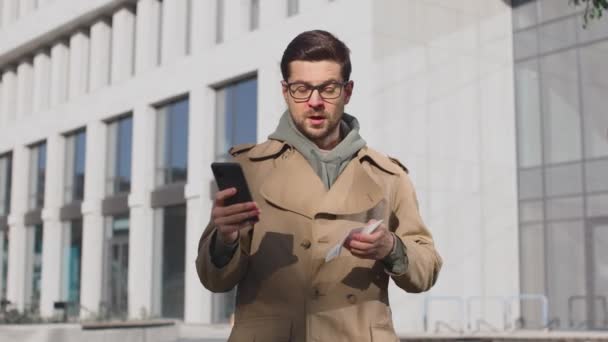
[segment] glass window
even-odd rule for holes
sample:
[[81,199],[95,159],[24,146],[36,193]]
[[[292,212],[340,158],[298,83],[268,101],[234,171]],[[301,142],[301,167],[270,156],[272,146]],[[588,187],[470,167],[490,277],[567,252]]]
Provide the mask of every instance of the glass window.
[[547,220],[569,219],[572,218],[581,218],[584,216],[583,203],[583,199],[581,196],[574,197],[553,198],[547,200]]
[[7,290],[8,268],[8,252],[9,242],[8,231],[0,231],[0,267],[1,265],[0,275],[1,279],[0,284],[0,298],[7,298]]
[[259,28],[260,4],[260,0],[251,0],[250,5],[250,32]]
[[608,106],[608,68],[605,66],[608,59],[608,42],[605,42],[593,44],[580,49],[580,58],[582,85],[582,94],[584,117],[584,129],[583,136],[585,140],[585,157],[589,158],[608,157],[608,116],[605,111]]
[[224,0],[216,0],[216,26],[215,30],[216,36],[216,43],[222,43],[224,40]]
[[585,179],[586,191],[591,192],[608,191],[608,158],[604,158],[604,159],[589,161],[586,163],[585,172]]
[[79,310],[78,305],[80,302],[81,271],[82,243],[82,219],[77,219],[65,223],[64,228],[63,268],[63,298],[70,303],[68,313],[71,316],[79,316]]
[[512,2],[513,12],[512,16],[513,24],[514,29],[520,29],[528,27],[537,24],[537,2],[533,0],[513,0]]
[[593,328],[606,330],[608,327],[608,309],[607,307],[608,285],[608,251],[606,247],[608,244],[608,220],[603,220],[603,222],[599,222],[590,227],[592,239],[592,244],[591,248],[593,252],[592,257],[593,261],[590,263],[594,271],[593,280],[594,293],[593,294],[594,317]]
[[535,27],[523,31],[519,31],[514,34],[514,55],[516,60],[523,59],[529,57],[534,56],[538,54],[538,29]]
[[255,143],[257,140],[257,78],[251,78],[230,84],[217,90],[216,107],[217,113],[216,160],[227,159],[227,152],[233,146],[245,143]]
[[541,25],[539,28],[539,40],[541,53],[544,53],[572,46],[576,44],[578,17],[571,17],[571,18],[548,24]]
[[128,272],[129,260],[128,256],[129,252],[129,215],[121,215],[123,216],[108,217],[106,229],[106,279],[105,286],[108,308],[108,313],[111,318],[126,319],[128,312]]
[[11,153],[0,156],[0,216],[5,216],[9,214],[10,210],[11,191],[12,175],[12,156]]
[[162,250],[160,286],[160,312],[162,317],[169,318],[176,318],[180,319],[184,317],[185,271],[186,213],[186,205],[180,205],[178,206],[167,207],[162,209],[162,222],[159,236],[162,240],[161,252]]
[[299,10],[299,0],[287,0],[287,16],[290,17],[298,14]]
[[186,98],[181,100],[168,104],[158,109],[158,128],[157,133],[159,145],[157,149],[157,185],[163,185],[175,183],[186,182],[187,178],[188,150],[188,126],[189,100]]
[[106,193],[110,195],[130,192],[131,182],[132,139],[132,117],[128,116],[108,123],[108,153],[107,184]]
[[[520,254],[521,276],[521,283],[522,293],[545,293],[545,268],[544,245],[544,233],[542,224],[536,224],[532,225],[522,225],[520,231]],[[522,301],[522,312],[525,328],[529,328],[537,326],[542,326],[541,315],[541,307],[536,302],[530,301]]]
[[544,145],[546,158],[545,163],[556,163],[581,159],[581,124],[577,66],[576,51],[568,51],[548,56],[541,59],[542,95],[544,131]]
[[548,224],[547,258],[548,296],[551,305],[549,306],[550,314],[549,319],[559,321],[562,328],[568,327],[573,328],[583,328],[586,320],[586,288],[584,227],[582,221],[567,221]]
[[520,215],[520,220],[522,223],[527,222],[536,222],[544,220],[543,205],[544,201],[520,201],[520,207],[519,205]]
[[579,42],[587,42],[595,40],[603,39],[608,38],[608,21],[604,20],[591,20],[588,24],[585,29],[581,29],[584,24],[584,20],[583,15],[578,15],[578,36]]
[[519,172],[519,199],[535,199],[543,197],[543,184],[542,169],[538,168],[532,169],[521,169]]
[[582,163],[575,163],[573,164],[567,164],[549,167],[545,171],[545,183],[547,196],[560,196],[581,194],[583,189],[582,184]]
[[538,166],[542,164],[542,149],[541,118],[540,102],[539,77],[537,61],[533,60],[525,63],[518,63],[515,68],[517,128],[518,142],[518,159],[519,167],[527,167]]
[[36,225],[29,228],[27,232],[28,246],[28,256],[27,273],[30,280],[27,288],[29,295],[29,301],[26,305],[26,310],[34,313],[38,313],[39,309],[41,289],[42,259],[43,237],[43,225]]
[[577,7],[570,5],[570,1],[541,0],[538,0],[539,4],[538,8],[539,14],[539,18],[541,22],[546,22],[546,21],[563,17],[568,16],[582,10],[584,6],[579,6]]
[[587,214],[589,217],[602,216],[608,216],[608,192],[603,194],[593,195],[589,195],[587,198]]
[[66,136],[66,162],[65,193],[65,202],[68,203],[75,201],[79,201],[83,200],[84,196],[85,164],[86,142],[86,134],[84,130]]
[[29,178],[29,209],[38,209],[44,206],[45,173],[46,169],[46,143],[42,143],[30,148],[30,162],[29,169],[30,173]]

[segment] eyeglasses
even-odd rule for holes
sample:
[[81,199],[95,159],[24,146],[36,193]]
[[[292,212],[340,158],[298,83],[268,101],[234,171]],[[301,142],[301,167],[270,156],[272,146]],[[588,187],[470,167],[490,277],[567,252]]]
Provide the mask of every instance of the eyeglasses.
[[347,83],[348,85],[348,81],[342,83],[335,81],[328,81],[316,86],[306,83],[302,82],[298,82],[288,83],[284,82],[284,86],[286,86],[291,97],[298,101],[304,102],[309,100],[314,90],[318,91],[319,95],[323,100],[334,99],[340,97],[342,90]]

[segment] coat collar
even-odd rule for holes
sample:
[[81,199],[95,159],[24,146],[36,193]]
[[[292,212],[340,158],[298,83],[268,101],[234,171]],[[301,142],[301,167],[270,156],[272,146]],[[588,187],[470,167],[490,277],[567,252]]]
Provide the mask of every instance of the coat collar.
[[274,205],[312,219],[319,213],[339,215],[357,214],[368,210],[376,206],[383,198],[383,190],[371,176],[362,164],[368,162],[390,174],[395,174],[399,173],[399,168],[386,157],[368,148],[361,149],[340,175],[330,189],[326,189],[306,159],[294,149],[283,142],[275,140],[270,140],[249,150],[248,157],[253,161],[274,158],[276,164],[271,173],[266,176],[260,188],[261,195],[268,201]]

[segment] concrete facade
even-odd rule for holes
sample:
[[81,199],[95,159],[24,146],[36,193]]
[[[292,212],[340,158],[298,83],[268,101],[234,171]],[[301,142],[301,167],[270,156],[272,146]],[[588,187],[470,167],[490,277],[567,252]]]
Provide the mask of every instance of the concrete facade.
[[[64,163],[64,134],[83,127],[87,133],[85,193],[81,208],[84,225],[82,242],[81,305],[95,312],[103,298],[103,230],[102,200],[105,195],[106,120],[130,112],[133,118],[132,186],[127,202],[130,210],[129,289],[128,316],[136,318],[159,315],[154,293],[154,241],[155,209],[150,206],[151,191],[155,189],[156,105],[186,94],[190,103],[188,180],[184,192],[187,208],[184,322],[212,323],[212,295],[199,284],[194,267],[198,239],[208,219],[212,176],[209,165],[214,159],[215,86],[255,72],[258,82],[258,141],[262,141],[274,130],[285,105],[280,94],[280,57],[289,40],[302,31],[318,28],[329,30],[347,43],[352,52],[354,95],[346,110],[359,118],[367,144],[400,159],[408,167],[417,190],[422,216],[432,232],[445,263],[438,283],[428,294],[412,295],[391,286],[392,315],[398,332],[423,331],[424,298],[519,295],[519,282],[516,159],[511,7],[502,0],[381,0],[301,1],[298,14],[288,18],[286,0],[260,0],[259,28],[249,32],[250,1],[224,1],[223,19],[217,24],[215,1],[159,0],[120,1],[100,0],[86,1],[56,0],[15,10],[4,0],[0,33],[0,153],[13,152],[12,206],[10,216],[8,299],[22,309],[28,301],[25,270],[26,230],[25,223],[29,145],[46,139],[48,149],[45,200],[42,216],[44,225],[41,315],[53,314],[53,302],[61,300],[61,246]],[[442,321],[457,326],[464,324],[457,304],[436,300],[429,307],[427,325]],[[503,312],[488,300],[475,308],[486,321],[500,327]],[[216,43],[218,28],[222,30],[220,43]]]

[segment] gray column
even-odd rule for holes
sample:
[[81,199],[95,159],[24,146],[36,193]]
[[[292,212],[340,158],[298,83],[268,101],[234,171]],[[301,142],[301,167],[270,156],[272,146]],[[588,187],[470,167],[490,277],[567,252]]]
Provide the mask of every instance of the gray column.
[[27,232],[24,223],[24,215],[26,211],[27,197],[27,169],[29,156],[27,148],[21,146],[13,148],[13,162],[11,198],[11,212],[9,216],[9,246],[8,269],[7,297],[19,310],[23,310],[24,306],[30,299],[26,297],[28,285],[27,272],[26,273],[28,255],[27,246]]
[[187,41],[188,37],[187,33],[188,15],[188,0],[167,0],[162,2],[162,35],[161,58],[161,64],[166,64],[186,54]]
[[223,21],[223,31],[224,42],[229,41],[239,36],[248,31],[248,26],[249,26],[247,9],[250,7],[240,1],[236,1],[224,0]]
[[16,74],[15,70],[9,69],[4,71],[2,75],[2,100],[3,100],[1,104],[2,108],[2,112],[4,115],[4,122],[9,123],[14,122],[16,115],[16,103],[17,85]]
[[129,289],[129,317],[138,318],[151,315],[153,308],[153,289],[154,285],[153,276],[154,265],[152,264],[154,250],[153,246],[154,240],[154,212],[150,205],[150,192],[153,188],[154,172],[154,159],[156,146],[155,139],[155,110],[146,104],[139,104],[134,108],[133,117],[133,148],[131,193],[129,197],[130,214],[129,259],[130,265],[138,265],[129,267],[128,285]]
[[34,66],[33,97],[32,95],[33,105],[32,111],[35,113],[48,109],[50,101],[51,64],[49,55],[45,52],[42,52],[35,55],[33,62]]
[[134,48],[135,18],[133,11],[129,8],[123,7],[113,14],[112,51],[111,82],[118,83],[131,77],[133,73],[134,55]]
[[58,135],[52,135],[47,138],[46,145],[47,152],[46,167],[46,175],[48,180],[54,180],[45,182],[45,205],[42,214],[42,218],[44,223],[43,246],[43,261],[41,285],[41,297],[40,312],[43,317],[49,317],[53,315],[54,311],[53,305],[55,301],[66,300],[62,296],[62,289],[68,285],[63,283],[63,275],[66,270],[62,270],[63,256],[65,246],[63,244],[63,228],[59,216],[59,209],[62,205],[63,197],[64,167],[63,163],[64,157],[64,140],[62,136]]
[[25,61],[21,62],[17,68],[17,97],[16,110],[17,118],[20,119],[27,115],[30,115],[32,111],[33,78],[33,69],[31,61]]
[[260,28],[269,27],[275,25],[276,22],[284,21],[287,16],[287,0],[260,0]]
[[3,0],[2,3],[1,13],[2,17],[2,26],[7,27],[15,21],[17,17],[19,4],[18,4],[17,0]]
[[158,66],[160,58],[160,52],[161,2],[158,0],[139,0],[137,4],[136,37],[136,73],[140,73]]
[[[99,312],[100,304],[103,300],[102,292],[103,288],[103,258],[104,236],[104,222],[101,212],[101,202],[104,192],[104,184],[105,167],[104,158],[106,149],[105,124],[101,122],[96,121],[87,125],[87,136],[85,174],[85,197],[82,205],[83,223],[82,250],[81,294],[80,301],[82,306],[94,312]],[[81,311],[81,317],[88,317],[88,313]]]
[[53,106],[65,102],[67,98],[68,84],[68,45],[64,42],[59,42],[51,47],[51,76],[50,99],[51,106]]
[[89,71],[89,38],[87,33],[83,31],[78,31],[70,36],[69,59],[69,69],[68,94],[68,98],[73,99],[87,92]]
[[90,74],[89,87],[90,91],[93,91],[108,85],[110,78],[111,45],[112,37],[112,29],[108,20],[106,19],[100,19],[91,26],[90,33]]
[[35,6],[35,1],[37,0],[18,0],[19,4],[18,5],[18,18],[21,18],[29,14],[34,10]]
[[[185,193],[187,200],[186,261],[185,292],[185,322],[211,324],[212,294],[202,286],[194,269],[194,265],[198,252],[198,242],[202,233],[208,222],[212,205],[210,198],[210,181],[213,179],[209,165],[214,159],[214,134],[195,134],[209,127],[214,127],[215,117],[213,108],[215,104],[213,100],[213,91],[202,83],[190,92],[189,140],[189,146],[200,146],[204,148],[190,148],[188,152],[188,175],[196,175],[189,178]],[[200,115],[194,113],[205,113]]]

